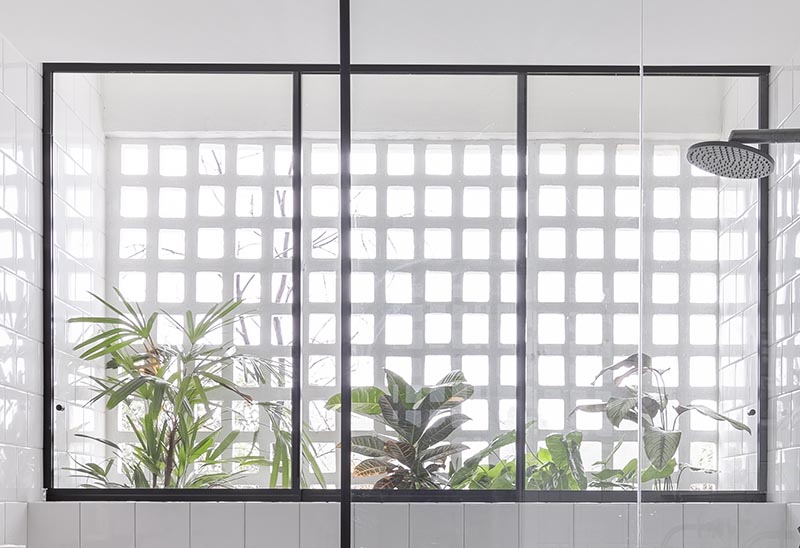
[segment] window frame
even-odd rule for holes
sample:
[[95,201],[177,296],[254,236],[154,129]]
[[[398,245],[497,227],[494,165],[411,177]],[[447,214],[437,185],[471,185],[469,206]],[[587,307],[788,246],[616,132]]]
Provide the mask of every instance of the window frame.
[[[526,246],[527,224],[526,210],[528,141],[527,132],[528,76],[548,75],[601,76],[705,76],[758,78],[758,128],[768,128],[769,98],[769,66],[643,66],[489,65],[352,65],[347,61],[337,64],[225,64],[47,63],[43,65],[43,191],[44,346],[43,481],[47,501],[330,501],[348,505],[354,502],[637,502],[636,492],[607,491],[529,491],[524,488],[524,467],[518,467],[515,490],[457,491],[391,491],[351,490],[351,416],[349,411],[351,352],[349,327],[351,258],[349,241],[351,228],[349,155],[352,137],[350,92],[351,74],[511,75],[517,78],[516,148],[517,153],[516,284],[516,427],[518,432],[525,430],[526,388],[526,287],[527,267]],[[292,487],[287,489],[79,489],[55,487],[54,436],[55,421],[54,382],[54,329],[53,148],[53,111],[54,75],[64,73],[113,73],[117,72],[148,74],[292,74],[292,154],[294,165],[301,165],[302,139],[302,77],[315,74],[337,75],[340,80],[340,178],[341,356],[341,391],[342,395],[340,489],[300,489],[301,337],[295,337],[292,346]],[[758,311],[760,331],[758,342],[759,365],[757,449],[758,459],[756,491],[642,491],[642,502],[765,502],[767,498],[768,338],[767,252],[768,178],[759,179],[759,278]],[[293,200],[292,232],[294,249],[301,249],[302,200]],[[292,315],[294,333],[300,333],[301,291],[293,294]],[[301,253],[294,253],[292,261],[293,287],[301,287]],[[300,169],[292,171],[292,187],[296,197],[301,195],[302,181]],[[517,461],[525,452],[525,436],[518,436],[515,445]],[[349,512],[342,511],[342,520],[349,522]]]

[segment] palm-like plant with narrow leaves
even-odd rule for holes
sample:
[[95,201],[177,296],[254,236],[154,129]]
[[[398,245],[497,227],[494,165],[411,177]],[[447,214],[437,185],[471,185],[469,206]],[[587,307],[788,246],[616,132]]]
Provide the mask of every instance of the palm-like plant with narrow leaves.
[[[77,463],[70,470],[90,487],[195,488],[227,487],[253,467],[270,466],[270,486],[290,486],[290,414],[283,402],[257,402],[232,379],[236,369],[247,382],[265,383],[269,376],[283,377],[288,374],[283,363],[238,352],[231,341],[216,344],[209,341],[218,331],[238,321],[241,301],[232,300],[214,305],[200,317],[187,310],[180,320],[173,315],[155,312],[147,315],[115,289],[120,306],[93,295],[113,316],[72,318],[69,322],[97,325],[101,331],[75,346],[85,360],[105,360],[106,375],[89,377],[98,392],[88,404],[103,400],[107,409],[141,409],[136,415],[126,411],[124,419],[137,441],[124,446],[112,440],[77,434],[111,447],[112,456],[101,463]],[[215,418],[223,410],[232,413],[236,411],[214,399],[214,393],[228,390],[247,403],[264,409],[268,424],[274,435],[272,460],[264,459],[256,449],[255,432],[244,455],[226,456],[228,451],[241,434],[235,430],[225,434]],[[156,342],[154,330],[158,316],[163,315],[182,335],[185,344],[171,345]],[[318,479],[322,478],[309,442],[304,439],[303,450]],[[122,479],[116,480],[112,472],[116,464],[122,472]]]
[[[397,437],[380,434],[359,435],[352,438],[352,451],[367,458],[358,463],[353,470],[354,477],[381,477],[373,484],[373,489],[442,489],[448,486],[449,478],[445,472],[447,459],[455,456],[467,449],[466,445],[447,440],[469,419],[465,414],[450,412],[474,394],[473,386],[467,383],[462,371],[451,372],[434,385],[415,389],[396,373],[386,369],[387,393],[377,387],[360,387],[352,389],[352,412],[379,422],[393,431]],[[336,395],[327,401],[326,408],[341,410],[341,395]]]
[[[643,430],[642,443],[645,455],[649,462],[648,467],[642,469],[641,483],[652,482],[655,490],[672,490],[678,487],[682,474],[687,470],[707,472],[714,472],[691,464],[677,462],[676,455],[682,439],[679,423],[681,417],[691,412],[699,413],[715,421],[727,423],[735,429],[751,433],[749,427],[706,406],[697,404],[686,405],[671,402],[664,379],[664,371],[653,367],[651,356],[641,353],[641,368],[638,354],[633,354],[625,359],[602,369],[595,378],[595,382],[606,372],[614,373],[614,383],[622,393],[599,404],[580,405],[575,409],[590,412],[602,412],[613,426],[618,427],[624,420],[639,424],[640,418]],[[629,472],[637,467],[636,458],[621,470],[607,469],[600,473],[601,487],[618,487],[622,476],[624,485],[634,476]],[[655,392],[642,392],[641,399],[635,386],[623,386],[625,379],[638,378],[641,369],[641,378],[650,379]],[[605,465],[611,460],[608,456]]]

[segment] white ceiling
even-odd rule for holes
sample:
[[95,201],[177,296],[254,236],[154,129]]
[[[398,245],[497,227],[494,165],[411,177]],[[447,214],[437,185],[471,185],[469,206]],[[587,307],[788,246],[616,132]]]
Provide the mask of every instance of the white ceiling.
[[[130,2],[107,0],[5,0],[0,3],[0,31],[32,61],[139,62],[336,62],[338,55],[337,0],[138,0]],[[639,59],[640,0],[387,0],[352,0],[352,49],[354,62],[600,64],[636,64]],[[789,62],[797,42],[796,23],[800,17],[800,0],[641,0],[644,4],[644,57],[647,64],[779,64]]]

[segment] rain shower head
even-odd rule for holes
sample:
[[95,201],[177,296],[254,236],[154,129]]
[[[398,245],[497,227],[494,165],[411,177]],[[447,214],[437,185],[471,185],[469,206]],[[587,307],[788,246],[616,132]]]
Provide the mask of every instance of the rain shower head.
[[767,153],[753,147],[732,141],[707,141],[694,144],[687,150],[687,159],[694,166],[706,172],[723,177],[742,179],[752,179],[765,177],[772,173],[775,163],[773,158]]
[[766,177],[771,174],[775,166],[775,160],[766,152],[744,143],[781,143],[800,142],[800,129],[779,129],[775,130],[764,129],[760,130],[732,130],[728,141],[710,141],[697,143],[689,147],[687,154],[687,160],[694,166],[704,171],[723,177],[742,179],[752,179]]

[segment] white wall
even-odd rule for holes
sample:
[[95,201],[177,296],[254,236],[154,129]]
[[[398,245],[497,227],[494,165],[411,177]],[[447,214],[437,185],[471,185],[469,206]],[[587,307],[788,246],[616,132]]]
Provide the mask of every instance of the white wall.
[[0,315],[0,459],[0,540],[10,544],[23,544],[25,535],[25,501],[40,500],[42,495],[42,305],[43,301],[42,250],[42,210],[41,133],[42,89],[41,67],[25,60],[9,41],[0,36],[0,167]]
[[[456,63],[637,64],[639,60],[640,6],[644,6],[644,61],[654,64],[771,64],[796,41],[795,23],[800,13],[800,4],[794,0],[771,0],[767,3],[748,0],[672,0],[666,3],[650,0],[496,0],[490,3],[480,0],[352,0],[352,55],[355,62]],[[0,4],[0,30],[31,57],[48,61],[123,62],[335,62],[338,58],[338,2],[331,0],[242,0],[223,6],[213,0],[141,0],[122,9],[115,3],[99,0],[9,0]]]
[[[771,319],[770,372],[770,387],[769,486],[774,500],[800,502],[800,276],[800,177],[800,143],[771,147],[777,162],[776,172],[770,181],[769,251],[771,274],[769,281]],[[800,127],[800,73],[796,64],[800,61],[800,49],[782,65],[774,67],[770,85],[770,127]]]
[[638,64],[640,44],[640,8],[644,6],[642,47],[646,64],[767,64],[796,41],[791,22],[800,14],[800,4],[791,0],[772,1],[769,6],[744,0],[673,0],[669,2],[646,0],[618,0],[610,1],[572,0],[561,2],[545,0],[497,0],[489,4],[480,1],[448,0],[431,1],[352,0],[352,54],[354,63],[517,63],[542,64]]

